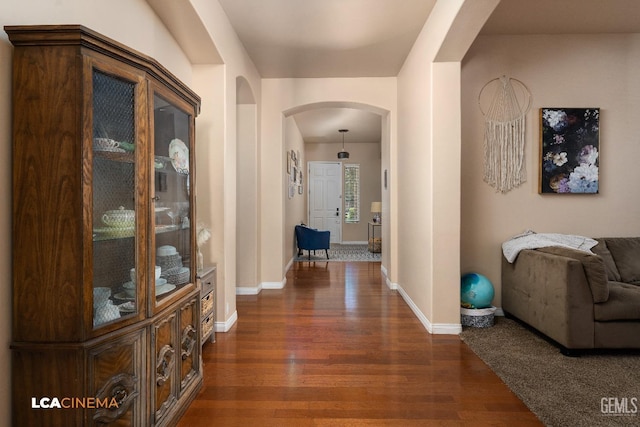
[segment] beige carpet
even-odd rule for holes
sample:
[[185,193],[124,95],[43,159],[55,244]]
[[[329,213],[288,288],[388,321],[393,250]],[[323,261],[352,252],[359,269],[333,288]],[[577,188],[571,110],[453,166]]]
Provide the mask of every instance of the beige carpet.
[[461,338],[547,426],[565,427],[598,426],[640,426],[640,353],[636,351],[620,352],[603,352],[584,354],[579,357],[567,357],[561,354],[557,348],[538,335],[513,320],[496,316],[495,326],[488,328],[463,328]]

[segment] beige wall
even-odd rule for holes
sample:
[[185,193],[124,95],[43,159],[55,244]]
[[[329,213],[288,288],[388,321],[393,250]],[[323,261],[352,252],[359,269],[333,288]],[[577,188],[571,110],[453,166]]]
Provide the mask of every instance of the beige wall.
[[[474,271],[487,275],[497,289],[494,305],[501,306],[501,282],[500,278],[501,244],[511,236],[529,229],[539,232],[565,233],[592,236],[638,236],[640,170],[635,164],[640,155],[638,139],[640,132],[640,80],[636,77],[640,65],[640,35],[579,35],[541,36],[484,36],[477,39],[463,61],[462,76],[463,123],[461,268],[463,272]],[[600,107],[600,195],[541,195],[537,194],[539,135],[539,111],[541,107]],[[527,183],[505,194],[497,193],[483,181],[483,118],[478,108],[478,94],[485,82],[502,75],[517,78],[527,85],[532,94],[533,107],[526,117],[526,138],[525,147]]]
[[[287,165],[283,162],[282,177],[283,175],[282,190],[285,195],[285,219],[284,260],[288,263],[296,256],[296,249],[294,231],[296,225],[302,222],[307,222],[306,215],[306,207],[304,194],[298,194],[298,186],[294,183],[293,197],[289,198],[289,180],[293,177],[295,164],[291,161],[291,176],[287,172]],[[305,158],[304,141],[293,117],[285,117],[285,151],[283,154],[286,161],[286,153],[292,150],[300,155],[299,166],[303,172],[303,179],[305,190],[308,177],[305,168]]]
[[[252,94],[256,106],[260,105],[261,79],[218,1],[200,0],[187,0],[192,5],[215,44],[224,65],[194,65],[195,81],[192,87],[202,98],[202,111],[196,122],[197,144],[206,147],[206,155],[198,157],[198,172],[208,168],[207,182],[199,186],[198,197],[198,220],[212,226],[212,238],[204,249],[205,262],[217,264],[218,272],[216,331],[227,331],[233,324],[237,316],[236,303],[237,270],[243,268],[238,266],[236,257],[237,225],[252,221],[251,215],[260,215],[260,207],[258,202],[258,212],[250,212],[246,218],[237,208],[237,183],[238,165],[237,128],[238,122],[237,107],[240,102],[236,99],[238,77],[243,77],[248,87],[242,90]],[[255,120],[256,130],[261,126],[260,110],[257,106]],[[256,133],[256,157],[260,156],[259,133]],[[253,262],[243,258],[240,262]],[[250,270],[259,268],[251,265]],[[259,234],[259,222],[256,229]]]
[[475,1],[451,0],[437,2],[398,76],[398,106],[397,187],[391,188],[398,193],[398,277],[397,288],[428,330],[434,333],[458,333],[460,329],[459,299],[460,291],[460,173],[461,142],[460,127],[461,120],[460,103],[460,62],[463,54],[495,6],[497,0],[481,0]]
[[256,104],[238,104],[237,109],[237,145],[238,149],[237,188],[236,198],[237,202],[237,230],[236,234],[237,254],[236,277],[237,287],[255,287],[258,282],[258,247],[257,243],[258,227],[257,185],[258,179],[257,156],[257,131],[256,126],[257,108]]
[[[381,201],[381,145],[378,141],[370,143],[362,143],[346,144],[346,148],[350,155],[349,159],[342,161],[343,164],[360,164],[360,198],[361,202],[360,206],[361,220],[357,223],[343,223],[342,242],[367,242],[368,224],[372,217],[370,210],[372,201]],[[337,153],[342,147],[342,143],[305,143],[306,161],[337,161]],[[346,212],[343,206],[342,212]],[[307,202],[305,198],[305,208]],[[307,215],[307,209],[304,214]]]

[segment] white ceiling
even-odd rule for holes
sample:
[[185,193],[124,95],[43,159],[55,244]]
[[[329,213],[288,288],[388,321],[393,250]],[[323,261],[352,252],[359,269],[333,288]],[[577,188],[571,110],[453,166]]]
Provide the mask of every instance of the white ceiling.
[[[219,0],[232,25],[263,78],[363,77],[396,76],[435,3],[435,0]],[[640,0],[502,0],[480,34],[544,34],[640,32]],[[349,109],[324,109],[299,113],[294,117],[306,142],[341,141],[340,128],[350,129],[344,141],[351,142],[380,140],[380,117],[372,113]]]
[[263,78],[306,77],[364,77],[396,76],[431,10],[436,0],[219,0],[232,25]]
[[337,130],[346,129],[350,130],[345,135],[345,146],[354,143],[363,143],[380,142],[381,134],[381,116],[367,111],[349,108],[335,108],[319,108],[298,113],[293,116],[305,142],[314,143],[328,143],[337,142],[342,143],[342,136]]

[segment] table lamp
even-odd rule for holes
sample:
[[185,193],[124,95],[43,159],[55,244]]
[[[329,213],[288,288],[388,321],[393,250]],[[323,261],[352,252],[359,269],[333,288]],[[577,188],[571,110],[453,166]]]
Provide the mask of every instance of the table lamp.
[[374,215],[372,221],[374,223],[381,223],[381,202],[372,202],[371,205],[371,211]]

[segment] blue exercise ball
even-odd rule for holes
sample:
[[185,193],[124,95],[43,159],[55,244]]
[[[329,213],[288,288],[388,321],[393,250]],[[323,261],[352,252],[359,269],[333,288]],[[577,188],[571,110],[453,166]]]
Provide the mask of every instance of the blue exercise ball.
[[495,294],[493,285],[487,277],[477,273],[469,273],[462,276],[461,283],[461,306],[465,308],[470,308],[477,309],[490,307]]

